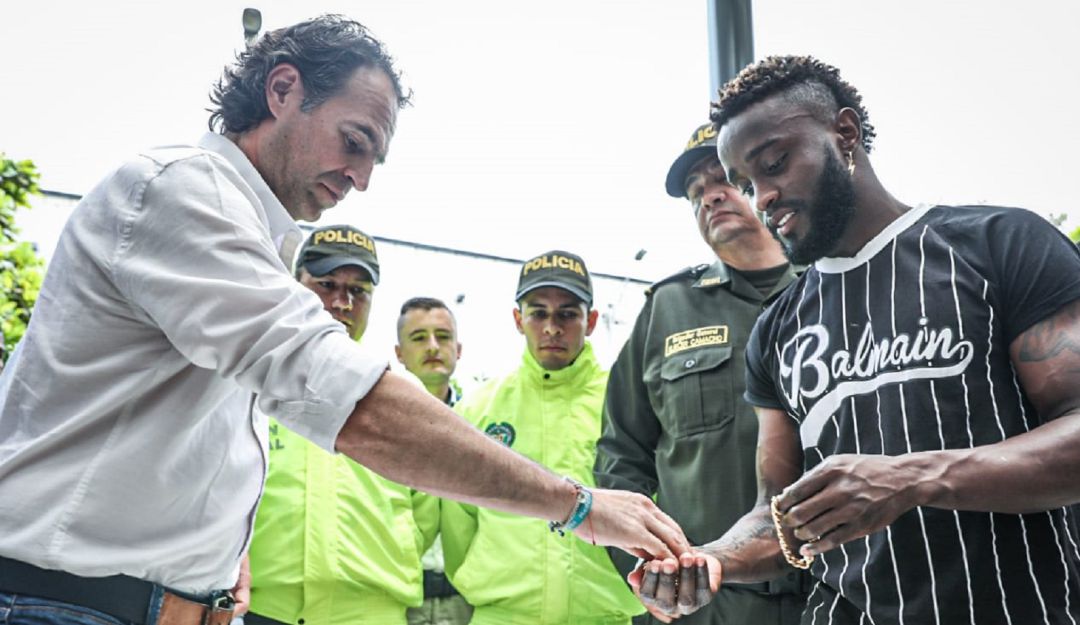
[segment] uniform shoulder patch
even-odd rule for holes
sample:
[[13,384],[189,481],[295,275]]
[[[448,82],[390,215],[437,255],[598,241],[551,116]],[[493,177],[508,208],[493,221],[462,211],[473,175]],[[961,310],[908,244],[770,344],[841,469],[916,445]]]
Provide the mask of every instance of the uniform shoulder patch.
[[487,426],[484,431],[487,435],[508,447],[512,447],[516,434],[515,430],[511,424],[506,422],[500,422],[498,423],[492,423]]
[[700,264],[700,265],[688,267],[651,284],[645,291],[645,296],[650,296],[656,289],[665,284],[685,279],[695,280],[711,266],[708,264]]

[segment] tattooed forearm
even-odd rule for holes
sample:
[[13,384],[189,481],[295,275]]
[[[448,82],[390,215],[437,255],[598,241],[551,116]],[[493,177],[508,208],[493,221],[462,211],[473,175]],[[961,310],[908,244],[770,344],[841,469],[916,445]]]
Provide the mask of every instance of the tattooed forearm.
[[780,551],[773,524],[767,507],[758,506],[740,520],[726,533],[716,541],[706,546],[706,550],[719,559],[722,563],[725,580],[744,583],[766,581],[783,573],[787,567]]
[[755,519],[752,523],[736,525],[740,531],[736,533],[731,530],[718,541],[718,546],[730,551],[739,551],[746,547],[763,539],[776,540],[774,527],[770,519]]

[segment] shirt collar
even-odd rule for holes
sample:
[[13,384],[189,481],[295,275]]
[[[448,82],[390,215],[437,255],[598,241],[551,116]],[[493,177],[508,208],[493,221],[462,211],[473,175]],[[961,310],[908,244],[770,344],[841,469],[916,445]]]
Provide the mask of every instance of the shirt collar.
[[523,369],[530,376],[540,379],[546,384],[561,384],[569,382],[589,371],[593,366],[597,362],[590,342],[587,339],[581,352],[570,365],[558,370],[546,370],[538,363],[526,347],[523,357]]
[[216,153],[227,160],[250,187],[263,206],[271,236],[283,261],[291,269],[294,254],[303,238],[303,234],[285,208],[247,157],[235,143],[223,135],[212,132],[206,132],[197,145],[203,148]]

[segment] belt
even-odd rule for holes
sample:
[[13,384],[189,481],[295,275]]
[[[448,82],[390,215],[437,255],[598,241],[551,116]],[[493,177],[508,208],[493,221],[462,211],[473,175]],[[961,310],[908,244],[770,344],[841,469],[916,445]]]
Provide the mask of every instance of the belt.
[[792,571],[779,578],[767,582],[755,583],[724,583],[723,587],[749,590],[760,594],[771,595],[800,594],[807,594],[810,589],[810,575],[802,571]]
[[443,572],[428,570],[423,570],[423,590],[425,599],[434,598],[443,598],[461,594],[453,586]]
[[89,578],[57,570],[43,569],[30,564],[0,556],[0,589],[11,594],[22,594],[87,607],[139,625],[228,625],[232,619],[233,601],[230,593],[216,592],[204,601],[180,594],[157,584],[125,575]]

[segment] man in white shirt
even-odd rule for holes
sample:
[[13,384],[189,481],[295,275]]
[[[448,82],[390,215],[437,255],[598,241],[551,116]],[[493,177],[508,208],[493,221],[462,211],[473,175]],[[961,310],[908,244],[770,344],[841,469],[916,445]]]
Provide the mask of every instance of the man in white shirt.
[[63,230],[27,333],[0,377],[0,602],[16,621],[45,602],[58,602],[45,622],[71,622],[70,616],[149,624],[228,623],[233,611],[224,590],[235,586],[265,475],[267,425],[260,414],[269,414],[322,448],[343,453],[390,479],[439,495],[556,522],[588,512],[596,541],[654,557],[682,553],[689,547],[677,525],[641,495],[596,489],[589,508],[574,486],[476,432],[437,399],[386,369],[388,363],[356,345],[313,293],[292,278],[285,262],[301,238],[293,219],[312,221],[354,189],[365,191],[375,164],[385,159],[399,109],[408,102],[389,56],[361,24],[340,17],[326,16],[268,33],[239,57],[212,91],[211,131],[197,145],[152,149],[123,164],[84,197]]

